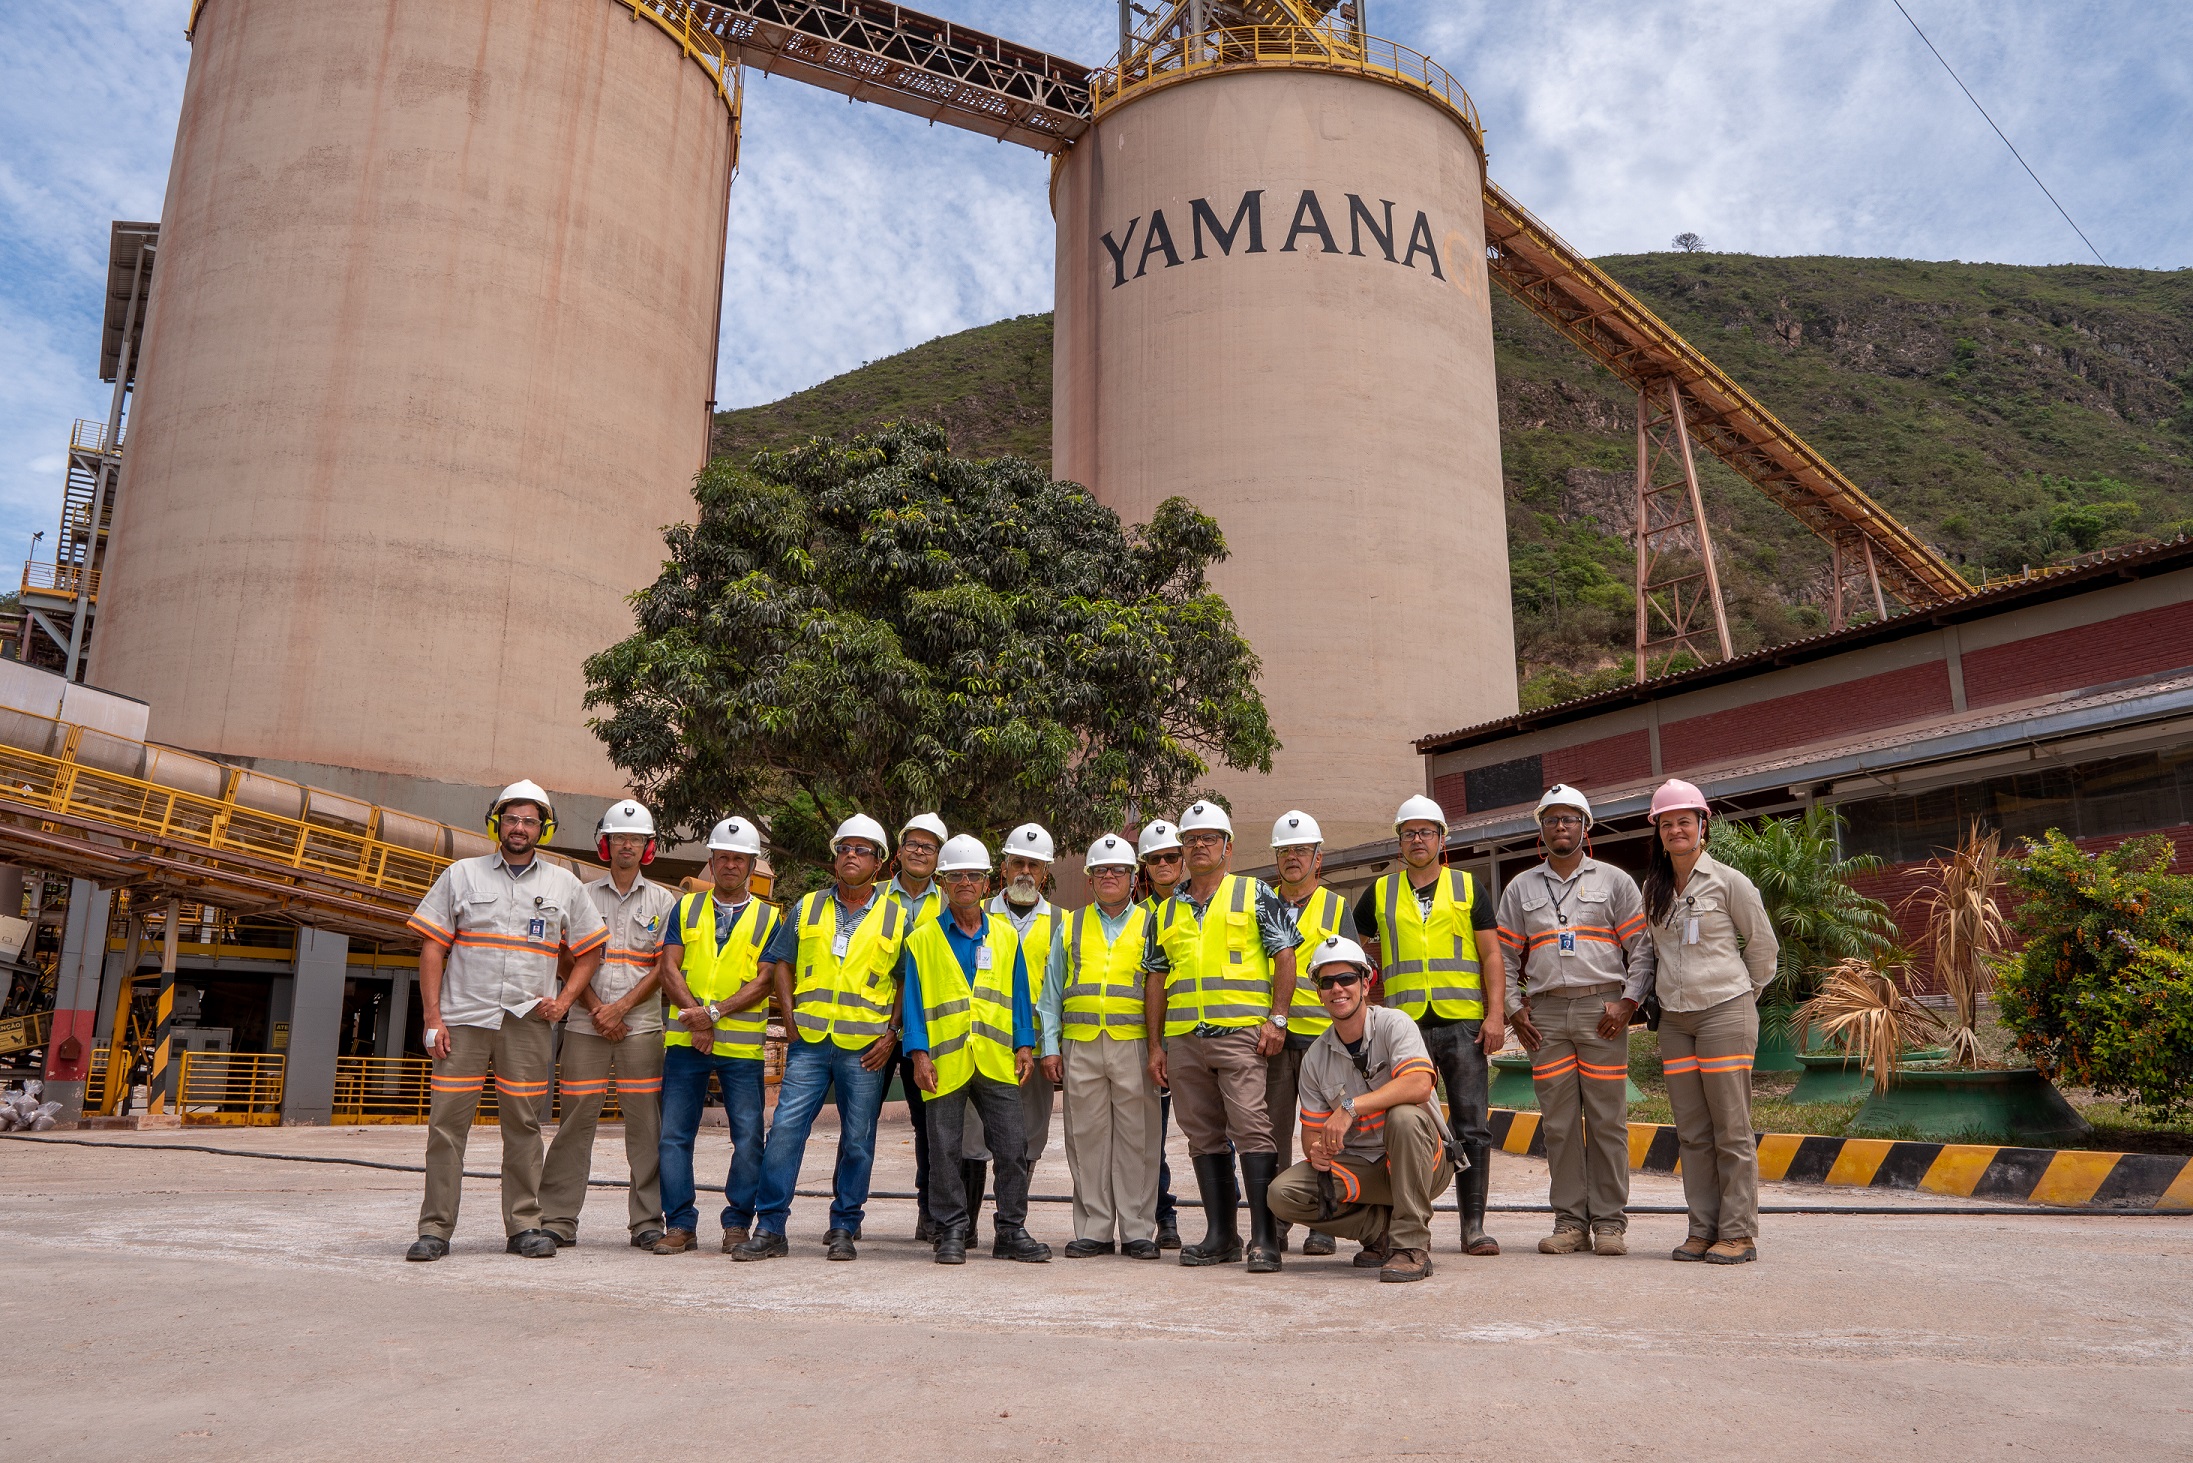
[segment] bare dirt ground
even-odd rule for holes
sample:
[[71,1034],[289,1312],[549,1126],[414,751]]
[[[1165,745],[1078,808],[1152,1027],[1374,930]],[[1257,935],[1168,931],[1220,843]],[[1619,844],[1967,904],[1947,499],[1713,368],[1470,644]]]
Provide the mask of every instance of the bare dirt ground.
[[[1546,1215],[1497,1215],[1502,1258],[1460,1257],[1453,1214],[1438,1217],[1438,1273],[1420,1285],[1390,1286],[1338,1259],[1290,1259],[1278,1277],[1104,1258],[1024,1267],[976,1255],[964,1269],[937,1267],[913,1240],[911,1200],[872,1202],[857,1264],[821,1260],[825,1200],[797,1202],[791,1259],[739,1266],[722,1256],[705,1194],[702,1254],[658,1259],[624,1244],[621,1191],[596,1189],[578,1246],[546,1262],[504,1256],[493,1180],[470,1181],[453,1254],[434,1266],[403,1263],[421,1191],[417,1174],[170,1151],[177,1144],[418,1163],[423,1128],[87,1134],[115,1149],[0,1140],[1,1291],[11,1359],[0,1395],[0,1458],[456,1457],[1323,1458],[2173,1458],[2193,1457],[2193,1219],[2000,1215],[1768,1216],[1758,1264],[1724,1269],[1668,1263],[1680,1216],[1634,1217],[1628,1257],[1536,1255]],[[875,1187],[909,1189],[913,1155],[904,1118],[887,1109]],[[1937,1199],[1764,1185],[1763,1203],[1879,1203],[1918,1212]],[[1494,1202],[1543,1202],[1543,1164],[1496,1154]],[[1031,1229],[1056,1247],[1072,1236],[1066,1205],[1035,1205]],[[819,1130],[807,1153],[807,1183],[826,1187],[836,1134]],[[595,1176],[624,1175],[621,1128],[602,1129]],[[1634,1203],[1679,1203],[1676,1180],[1637,1175]],[[1064,1192],[1066,1169],[1056,1134],[1035,1190]],[[498,1134],[477,1129],[468,1166],[494,1167]],[[705,1174],[728,1159],[723,1129],[704,1130]]]

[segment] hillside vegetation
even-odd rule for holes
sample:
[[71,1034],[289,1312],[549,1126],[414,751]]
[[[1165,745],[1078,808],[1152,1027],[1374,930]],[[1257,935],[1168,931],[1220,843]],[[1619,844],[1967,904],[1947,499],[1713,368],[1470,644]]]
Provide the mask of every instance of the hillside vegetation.
[[[1598,262],[1976,582],[2096,549],[2193,530],[2193,272],[1676,253],[1612,257]],[[1632,617],[1629,511],[1635,467],[1634,396],[1497,290],[1494,314],[1519,674],[1528,706],[1627,678]],[[932,341],[778,402],[718,416],[716,450],[737,455],[904,418],[942,421],[957,451],[1048,458],[1052,319],[1027,315]],[[1828,562],[1824,546],[1714,459],[1700,458],[1738,653],[1822,629]]]

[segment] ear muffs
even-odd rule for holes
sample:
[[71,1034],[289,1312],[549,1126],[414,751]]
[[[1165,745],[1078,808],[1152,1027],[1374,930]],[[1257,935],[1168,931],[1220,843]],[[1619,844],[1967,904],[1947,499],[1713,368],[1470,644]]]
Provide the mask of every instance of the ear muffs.
[[[537,843],[545,845],[551,841],[558,827],[557,821],[552,813],[545,813],[542,827]],[[485,830],[490,837],[499,839],[499,820],[502,804],[491,809],[484,821]],[[523,799],[512,799],[518,801]]]
[[[649,835],[640,860],[643,866],[650,864],[655,860],[658,850],[658,841],[654,835]],[[610,861],[611,855],[608,835],[598,835],[596,847],[599,860],[605,864]]]

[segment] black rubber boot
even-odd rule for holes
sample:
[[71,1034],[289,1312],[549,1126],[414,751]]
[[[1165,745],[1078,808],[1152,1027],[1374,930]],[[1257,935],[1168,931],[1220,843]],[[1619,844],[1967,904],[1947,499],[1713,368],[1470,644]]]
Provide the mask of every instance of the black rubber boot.
[[1468,1144],[1463,1147],[1469,1166],[1458,1178],[1457,1187],[1462,1225],[1462,1248],[1464,1253],[1473,1256],[1497,1256],[1500,1252],[1499,1243],[1484,1231],[1490,1176],[1490,1144]]
[[988,1178],[988,1163],[984,1160],[964,1160],[960,1161],[966,1197],[965,1205],[967,1216],[963,1229],[971,1239],[978,1231],[978,1222]]
[[1200,1243],[1180,1249],[1180,1264],[1187,1266],[1206,1266],[1239,1262],[1244,1256],[1237,1225],[1237,1208],[1239,1196],[1234,1174],[1233,1156],[1229,1152],[1195,1157],[1194,1165],[1199,1192],[1207,1223],[1207,1233]]
[[1268,1188],[1277,1175],[1277,1153],[1245,1153],[1240,1156],[1242,1180],[1249,1209],[1251,1231],[1246,1253],[1248,1273],[1276,1273],[1282,1269],[1282,1253],[1277,1227],[1268,1205]]

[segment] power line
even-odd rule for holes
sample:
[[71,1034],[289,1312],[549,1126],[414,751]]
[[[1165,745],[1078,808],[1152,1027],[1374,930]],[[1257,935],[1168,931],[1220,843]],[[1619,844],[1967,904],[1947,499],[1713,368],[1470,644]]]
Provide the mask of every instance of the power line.
[[1942,55],[1900,0],[1892,0],[1896,7],[1975,107],[2032,179],[2099,261],[2106,266],[2107,262],[2053,194],[2042,181]]

